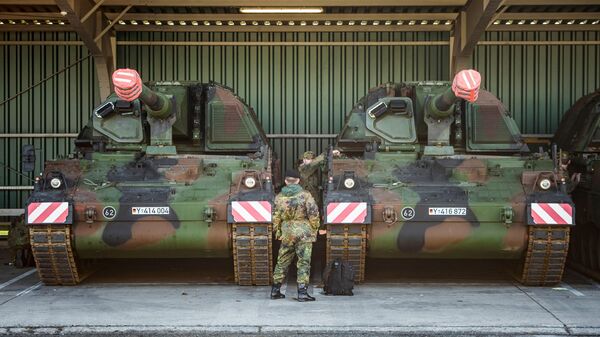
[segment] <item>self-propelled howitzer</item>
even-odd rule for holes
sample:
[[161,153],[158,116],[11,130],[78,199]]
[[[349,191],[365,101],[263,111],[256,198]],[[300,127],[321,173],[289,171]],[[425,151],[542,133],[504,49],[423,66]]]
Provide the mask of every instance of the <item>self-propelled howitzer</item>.
[[457,73],[453,82],[425,82],[389,83],[373,89],[353,106],[336,141],[336,147],[346,154],[345,158],[330,157],[327,187],[324,193],[324,213],[328,231],[327,260],[338,257],[349,260],[356,269],[357,281],[364,279],[365,257],[385,258],[512,259],[521,261],[523,266],[520,272],[522,282],[533,285],[548,285],[560,282],[567,252],[570,226],[574,225],[574,209],[554,161],[546,154],[532,154],[524,143],[515,122],[498,99],[488,91],[479,89],[481,78],[477,71],[468,70]]
[[271,269],[271,207],[273,198],[271,149],[252,109],[229,89],[215,83],[179,82],[158,82],[142,84],[137,71],[121,68],[113,74],[115,92],[92,112],[90,121],[75,141],[76,149],[71,158],[48,161],[25,207],[25,222],[29,229],[31,245],[41,279],[47,284],[75,285],[81,280],[80,262],[87,259],[118,258],[192,258],[233,257],[236,282],[243,285],[269,284]]

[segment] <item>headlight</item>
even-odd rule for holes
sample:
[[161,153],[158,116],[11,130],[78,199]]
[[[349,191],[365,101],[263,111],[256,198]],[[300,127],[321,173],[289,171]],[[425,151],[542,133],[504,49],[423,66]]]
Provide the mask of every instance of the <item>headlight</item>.
[[244,184],[246,187],[251,189],[255,187],[256,185],[256,179],[253,177],[246,177],[244,180]]
[[58,178],[53,178],[52,180],[51,178],[50,184],[52,188],[57,189],[61,186],[62,183],[60,179]]
[[344,186],[348,189],[352,189],[355,185],[355,180],[352,178],[346,178],[344,181]]
[[542,179],[539,183],[539,187],[544,190],[548,190],[551,186],[551,181],[548,179]]

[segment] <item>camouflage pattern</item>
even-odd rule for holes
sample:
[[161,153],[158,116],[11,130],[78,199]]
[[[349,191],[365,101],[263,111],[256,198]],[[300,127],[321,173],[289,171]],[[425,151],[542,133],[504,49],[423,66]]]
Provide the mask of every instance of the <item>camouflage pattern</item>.
[[[570,199],[561,189],[560,179],[552,179],[552,187],[546,192],[535,183],[547,175],[553,176],[554,163],[548,154],[530,153],[514,121],[499,100],[492,94],[484,90],[480,91],[478,100],[472,103],[456,99],[453,95],[448,82],[410,82],[406,83],[389,83],[373,89],[353,107],[346,118],[346,122],[337,139],[336,146],[348,157],[337,159],[330,153],[328,170],[329,180],[324,195],[324,209],[331,202],[367,202],[368,256],[380,258],[476,258],[518,259],[522,257],[527,241],[527,205],[535,200],[571,203]],[[433,111],[432,103],[441,98],[448,103],[444,113]],[[344,186],[345,179],[351,179],[355,182],[350,189]],[[330,222],[328,226],[343,226]]]
[[317,205],[321,205],[321,195],[322,193],[320,188],[321,184],[320,174],[325,164],[325,156],[326,155],[322,154],[316,157],[312,151],[306,151],[303,157],[305,159],[312,159],[311,163],[303,164],[305,163],[300,163],[298,170],[301,176],[300,183],[303,189],[309,192],[314,198]]
[[276,238],[287,244],[294,244],[298,242],[315,242],[316,236],[320,223],[319,212],[318,207],[310,194],[302,189],[301,186],[293,184],[284,187],[280,193],[276,196],[273,214],[273,228],[276,234]]
[[571,183],[570,190],[577,209],[576,217],[577,225],[572,231],[569,258],[570,262],[588,273],[595,274],[600,273],[600,206],[600,153],[600,88],[594,92],[580,98],[563,116],[553,140],[562,151],[562,166],[568,173]]
[[307,283],[310,275],[310,266],[312,247],[312,243],[316,241],[317,232],[320,224],[319,212],[316,204],[309,192],[303,190],[299,185],[293,184],[285,187],[282,190],[275,198],[275,205],[273,215],[273,226],[275,233],[277,239],[281,240],[281,245],[277,262],[273,278],[273,283],[281,283],[285,277],[289,266],[295,256],[298,256],[298,283]]
[[315,157],[315,155],[313,151],[305,151],[303,154],[302,158],[305,159],[314,159]]
[[[143,87],[145,91],[155,92],[163,104],[160,111],[155,111],[143,101],[144,95],[132,102],[123,101],[113,94],[95,109],[88,124],[81,132],[75,142],[76,150],[69,158],[46,161],[44,170],[28,202],[67,201],[73,208],[73,238],[77,256],[81,258],[163,258],[230,257],[232,244],[228,205],[231,200],[272,200],[271,152],[265,135],[257,121],[254,111],[229,89],[215,83],[205,84],[194,82],[152,82]],[[256,185],[250,189],[242,183],[248,176],[256,179]],[[59,189],[52,188],[48,182],[53,178],[58,178],[63,182]],[[102,118],[98,117],[98,112],[106,115]]]
[[23,220],[23,216],[16,218],[12,221],[10,223],[7,240],[8,246],[13,250],[25,248],[29,246],[29,242],[28,229]]
[[15,267],[20,268],[34,266],[33,256],[31,254],[31,248],[29,238],[30,238],[28,228],[24,221],[23,215],[18,217],[13,218],[8,227],[8,233],[7,242],[9,249],[9,257]]
[[273,276],[273,283],[278,284],[282,283],[295,256],[297,256],[297,283],[302,284],[309,284],[311,266],[312,242],[298,242],[293,244],[282,243],[280,247],[276,265]]

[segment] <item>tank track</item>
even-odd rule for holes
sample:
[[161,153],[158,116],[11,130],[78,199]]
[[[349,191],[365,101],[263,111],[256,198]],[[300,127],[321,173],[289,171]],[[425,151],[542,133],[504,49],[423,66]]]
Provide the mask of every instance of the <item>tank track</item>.
[[273,264],[272,257],[272,224],[233,224],[232,227],[234,267],[235,280],[238,285],[270,285],[272,278]]
[[561,282],[569,246],[570,227],[566,226],[529,226],[528,231],[528,242],[521,279],[522,284],[533,286],[547,286],[554,285]]
[[365,277],[365,266],[367,242],[367,226],[362,224],[327,224],[326,265],[329,266],[334,259],[339,258],[348,262],[353,266],[355,273],[355,282],[363,282]]
[[40,279],[45,285],[77,285],[80,281],[80,276],[71,244],[71,225],[60,225],[50,224],[48,225],[38,225],[30,227],[29,231],[31,247]]

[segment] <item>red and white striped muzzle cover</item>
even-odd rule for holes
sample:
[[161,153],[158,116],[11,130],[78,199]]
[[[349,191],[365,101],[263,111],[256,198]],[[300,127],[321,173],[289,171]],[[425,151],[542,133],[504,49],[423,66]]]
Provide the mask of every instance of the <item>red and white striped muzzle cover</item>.
[[456,96],[457,97],[462,98],[472,103],[476,101],[478,98],[479,89],[481,84],[481,77],[480,73],[475,70],[471,69],[467,69],[459,72],[455,77],[452,84],[452,89]]
[[136,99],[141,95],[143,86],[141,78],[138,72],[132,69],[119,69],[112,73],[112,79],[115,92],[120,99],[128,101],[132,101]]

